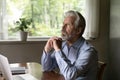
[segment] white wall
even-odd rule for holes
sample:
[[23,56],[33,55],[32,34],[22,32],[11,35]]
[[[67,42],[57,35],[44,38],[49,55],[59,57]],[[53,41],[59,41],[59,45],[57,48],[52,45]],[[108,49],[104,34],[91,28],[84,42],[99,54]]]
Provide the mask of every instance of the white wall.
[[45,41],[42,42],[38,41],[30,41],[26,42],[14,41],[16,42],[10,41],[12,42],[0,42],[0,53],[1,51],[3,55],[7,56],[10,62],[10,63],[17,62],[31,62],[35,61],[36,62],[40,62],[40,60],[44,44],[45,44]]

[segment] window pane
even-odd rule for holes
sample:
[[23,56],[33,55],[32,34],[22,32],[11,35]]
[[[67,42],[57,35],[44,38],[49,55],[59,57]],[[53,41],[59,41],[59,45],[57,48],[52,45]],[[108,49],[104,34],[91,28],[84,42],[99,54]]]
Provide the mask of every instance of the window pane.
[[61,27],[63,22],[64,12],[68,11],[69,10],[76,10],[82,13],[83,15],[84,11],[84,4],[85,0],[23,0],[25,1],[17,0],[7,0],[7,8],[8,24],[8,33],[9,37],[16,37],[17,35],[17,29],[16,31],[14,22],[20,19],[18,18],[28,18],[32,19],[32,25],[28,26],[30,27],[29,32],[29,36],[34,36],[39,37],[37,36],[43,37],[56,36],[60,36],[61,34],[60,35]]

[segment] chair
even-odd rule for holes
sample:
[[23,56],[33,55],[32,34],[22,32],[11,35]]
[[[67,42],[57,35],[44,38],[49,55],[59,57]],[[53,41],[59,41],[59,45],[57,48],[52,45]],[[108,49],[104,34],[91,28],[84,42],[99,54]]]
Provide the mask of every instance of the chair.
[[99,67],[98,72],[98,80],[102,80],[103,76],[104,70],[107,64],[105,62],[99,61],[98,62],[98,69]]

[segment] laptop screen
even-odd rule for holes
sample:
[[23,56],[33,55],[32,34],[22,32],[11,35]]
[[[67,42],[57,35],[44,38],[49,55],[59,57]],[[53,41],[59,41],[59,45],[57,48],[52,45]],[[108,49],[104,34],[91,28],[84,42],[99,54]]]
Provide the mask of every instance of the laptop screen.
[[9,63],[7,57],[4,56],[0,54],[0,69],[4,78],[7,80],[13,80],[12,77],[12,73],[11,72]]

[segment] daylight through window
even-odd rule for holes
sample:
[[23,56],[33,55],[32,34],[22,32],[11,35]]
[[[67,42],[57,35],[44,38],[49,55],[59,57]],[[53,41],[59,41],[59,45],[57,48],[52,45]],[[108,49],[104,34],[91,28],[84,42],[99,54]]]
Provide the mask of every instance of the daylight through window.
[[63,22],[64,12],[68,11],[69,10],[76,10],[82,13],[83,15],[84,11],[84,4],[85,0],[23,0],[25,1],[17,0],[6,0],[6,13],[7,17],[6,22],[8,23],[7,27],[8,33],[8,38],[16,38],[17,34],[18,36],[18,31],[14,28],[16,27],[15,22],[21,18],[27,18],[32,19],[32,22],[30,26],[29,27],[29,37],[48,37],[53,36],[57,35],[55,36],[60,36],[61,27]]

